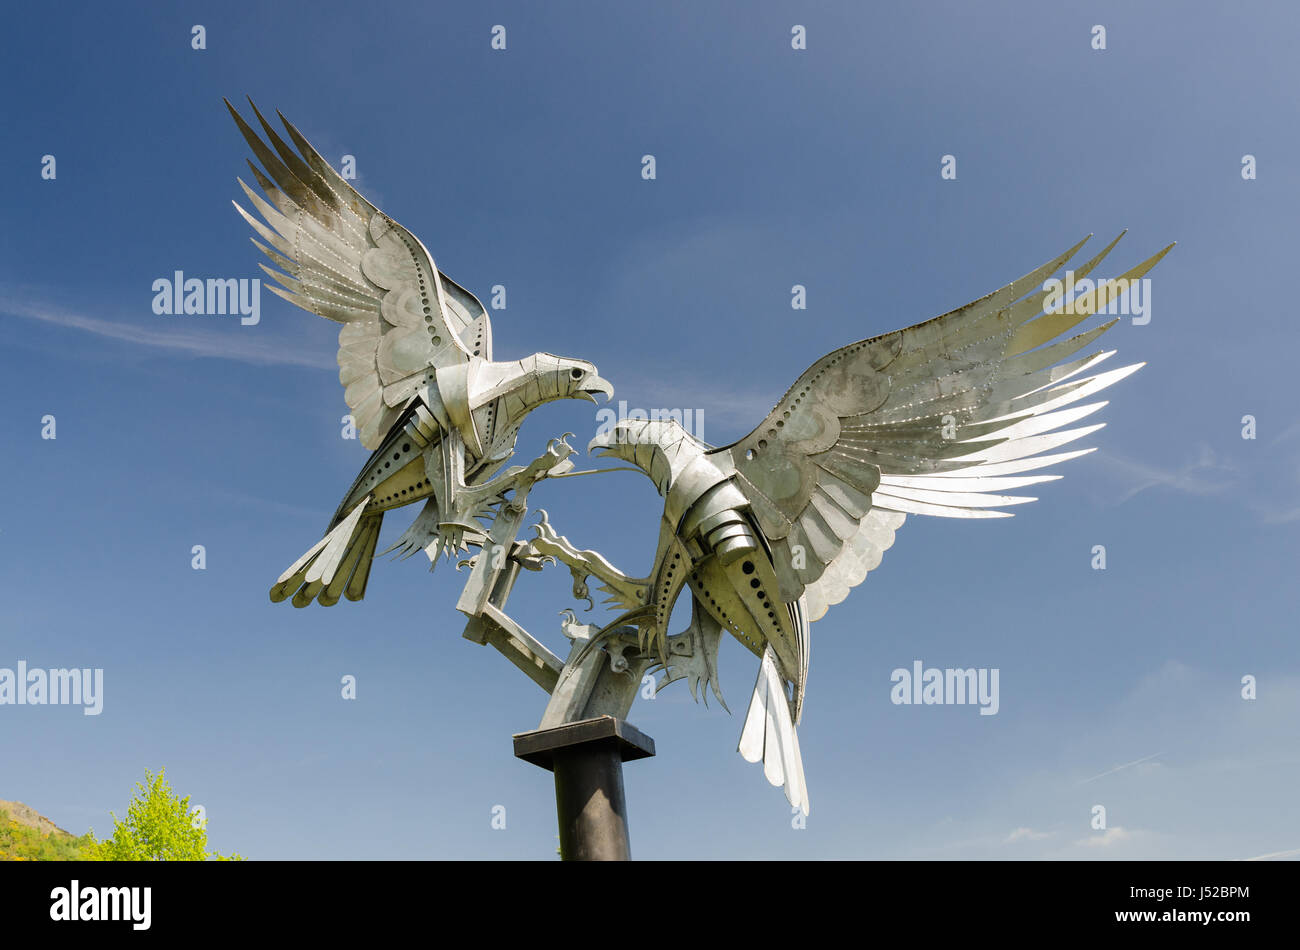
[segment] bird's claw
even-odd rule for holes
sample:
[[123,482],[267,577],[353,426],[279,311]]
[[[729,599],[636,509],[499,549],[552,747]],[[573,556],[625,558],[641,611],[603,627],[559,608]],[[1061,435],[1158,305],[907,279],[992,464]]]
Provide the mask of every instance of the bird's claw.
[[537,533],[538,538],[556,542],[560,537],[549,522],[547,513],[545,509],[539,508],[538,511],[539,518],[537,523],[532,526],[533,530]]
[[594,602],[590,595],[589,589],[585,582],[587,575],[579,573],[573,569],[573,580],[572,593],[575,598],[581,600],[586,600],[587,604],[587,611],[594,609]]
[[[563,436],[549,441],[546,451],[519,473],[519,480],[538,481],[547,477],[561,475],[572,469],[574,464],[568,460],[575,450],[565,442]],[[573,434],[566,432],[566,437]]]
[[548,555],[530,553],[526,545],[514,557],[521,567],[532,572],[540,572],[548,564],[557,564],[555,557]]
[[[559,437],[548,441],[547,452],[555,454],[561,458],[566,458],[576,451],[566,442],[567,438],[573,437],[575,433],[567,432]],[[562,447],[562,451],[556,448],[557,445]]]

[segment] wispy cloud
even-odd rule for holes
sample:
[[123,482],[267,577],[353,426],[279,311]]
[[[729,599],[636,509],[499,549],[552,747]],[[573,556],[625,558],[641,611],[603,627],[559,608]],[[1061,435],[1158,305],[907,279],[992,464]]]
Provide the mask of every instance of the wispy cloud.
[[1052,836],[1052,832],[1039,832],[1027,827],[1018,827],[1011,832],[1005,840],[1005,843],[1011,843],[1022,840],[1036,841],[1045,839]]
[[1242,859],[1248,861],[1260,861],[1296,857],[1300,857],[1300,849],[1287,850],[1258,855],[1250,858]]
[[1292,507],[1284,510],[1272,509],[1260,512],[1263,521],[1267,524],[1285,524],[1300,520],[1300,507]]
[[[1249,460],[1246,465],[1239,465],[1236,460],[1219,455],[1206,444],[1197,445],[1194,459],[1181,466],[1169,468],[1108,452],[1096,452],[1097,461],[1124,487],[1099,499],[1102,505],[1120,505],[1148,489],[1161,488],[1193,497],[1220,497],[1224,502],[1243,507],[1255,515],[1263,524],[1274,525],[1300,521],[1300,506],[1297,502],[1296,474],[1300,474],[1300,457],[1284,445],[1300,434],[1300,424],[1292,426],[1267,442],[1242,441],[1248,447],[1240,457]],[[1292,476],[1287,482],[1278,479],[1288,474]]]
[[1122,770],[1147,762],[1166,753],[1159,752],[1115,767],[1093,776],[1078,783],[1080,785],[1088,783]]
[[1117,825],[1106,829],[1100,834],[1091,835],[1076,842],[1077,846],[1096,848],[1108,848],[1133,839],[1136,833]]
[[1230,489],[1235,482],[1236,470],[1233,466],[1218,458],[1208,445],[1202,444],[1197,447],[1197,455],[1191,462],[1174,469],[1162,468],[1149,463],[1107,452],[1097,452],[1098,461],[1129,484],[1118,496],[1111,499],[1113,504],[1122,504],[1142,492],[1155,487],[1163,487],[1194,496],[1208,496],[1222,493]]
[[[184,328],[173,322],[162,324],[157,328],[87,316],[41,302],[30,302],[16,299],[10,288],[4,288],[0,298],[0,311],[8,315],[68,329],[81,331],[120,342],[184,353],[192,356],[225,359],[260,365],[288,365],[327,369],[338,368],[334,355],[282,343],[268,338],[263,332],[233,323],[226,332]],[[159,318],[177,322],[183,318]]]

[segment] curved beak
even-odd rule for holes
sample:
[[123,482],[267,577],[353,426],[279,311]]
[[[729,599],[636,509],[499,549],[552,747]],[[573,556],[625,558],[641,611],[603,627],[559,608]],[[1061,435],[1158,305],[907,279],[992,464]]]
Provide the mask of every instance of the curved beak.
[[598,392],[604,394],[607,402],[612,398],[614,391],[612,384],[598,375],[591,375],[574,395],[595,403],[596,401],[592,394]]
[[587,449],[588,455],[592,455],[594,450],[602,450],[601,455],[603,451],[608,449],[612,446],[608,440],[608,433],[596,435],[588,444]]

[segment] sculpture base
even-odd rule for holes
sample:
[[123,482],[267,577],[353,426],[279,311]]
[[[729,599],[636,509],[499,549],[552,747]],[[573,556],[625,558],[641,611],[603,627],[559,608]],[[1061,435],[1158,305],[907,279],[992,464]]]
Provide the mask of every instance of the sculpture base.
[[515,756],[554,772],[561,855],[563,860],[630,860],[630,849],[622,771],[622,762],[656,755],[653,740],[626,722],[611,716],[603,716],[513,736]]

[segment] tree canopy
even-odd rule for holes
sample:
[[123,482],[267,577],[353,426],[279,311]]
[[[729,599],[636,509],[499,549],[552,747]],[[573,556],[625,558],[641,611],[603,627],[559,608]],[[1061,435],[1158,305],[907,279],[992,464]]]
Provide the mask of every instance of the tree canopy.
[[99,845],[102,860],[129,861],[163,861],[243,860],[238,854],[224,856],[207,850],[206,818],[199,809],[191,809],[190,796],[178,797],[166,780],[164,768],[155,774],[146,769],[144,782],[138,783],[124,822],[111,812],[114,822],[113,835]]

